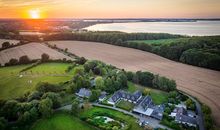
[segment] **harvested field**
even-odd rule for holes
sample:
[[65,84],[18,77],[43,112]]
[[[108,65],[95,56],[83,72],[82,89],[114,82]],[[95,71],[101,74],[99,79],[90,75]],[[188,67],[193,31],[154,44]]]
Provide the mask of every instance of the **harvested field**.
[[64,49],[67,48],[71,52],[77,55],[85,57],[89,59],[93,59],[100,60],[106,63],[111,64],[119,68],[123,68],[130,71],[145,70],[149,71],[153,73],[168,77],[177,81],[178,89],[183,91],[197,98],[202,102],[210,106],[212,110],[214,119],[219,127],[220,125],[220,101],[219,103],[220,97],[220,72],[218,71],[211,70],[197,67],[180,63],[169,60],[151,53],[146,52],[134,49],[121,47],[100,43],[91,42],[69,41],[54,41],[49,44],[55,44],[59,47]]
[[70,57],[66,56],[65,55],[54,50],[42,44],[38,43],[32,43],[28,44],[12,48],[1,51],[0,52],[0,62],[2,65],[8,62],[12,58],[20,59],[18,58],[24,55],[26,55],[31,59],[40,59],[42,54],[45,53],[47,53],[50,57],[52,59],[64,59],[62,58],[70,59]]
[[16,40],[12,40],[4,39],[0,39],[0,49],[2,47],[2,43],[7,42],[11,43],[9,44],[14,44],[14,45],[18,43],[20,41]]

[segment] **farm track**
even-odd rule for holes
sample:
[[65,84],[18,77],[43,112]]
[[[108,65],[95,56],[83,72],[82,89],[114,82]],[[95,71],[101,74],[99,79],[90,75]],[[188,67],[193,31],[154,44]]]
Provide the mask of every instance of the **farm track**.
[[18,58],[24,55],[26,55],[31,59],[40,59],[42,54],[45,53],[47,53],[50,57],[52,59],[61,59],[65,58],[67,59],[71,59],[70,57],[66,56],[65,55],[54,50],[42,44],[38,43],[29,43],[24,45],[11,48],[1,51],[0,52],[0,62],[2,65],[8,62],[11,58],[20,59]]
[[172,61],[151,53],[146,52],[134,49],[116,46],[100,43],[91,42],[73,41],[54,41],[49,44],[56,44],[60,48],[64,48],[62,49],[68,48],[68,52],[69,51],[79,56],[85,57],[89,59],[99,60],[125,70],[132,71],[144,70],[149,71],[155,74],[159,74],[166,77],[176,80],[178,89],[183,91],[197,98],[202,102],[210,106],[212,110],[215,121],[218,127],[220,127],[220,101],[219,103],[220,97],[220,72],[184,64]]

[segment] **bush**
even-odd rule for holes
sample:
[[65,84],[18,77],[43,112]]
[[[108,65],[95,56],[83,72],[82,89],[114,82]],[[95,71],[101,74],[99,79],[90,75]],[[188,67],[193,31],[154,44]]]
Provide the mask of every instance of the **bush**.
[[41,82],[36,85],[36,90],[43,93],[48,92],[59,92],[63,90],[62,87],[61,87],[58,85],[51,84],[46,82]]
[[9,48],[11,46],[9,42],[6,42],[2,43],[2,48]]
[[22,56],[19,58],[19,64],[27,64],[31,62],[28,56],[26,55]]
[[45,53],[44,52],[41,56],[41,61],[43,62],[47,62],[49,59],[49,55]]

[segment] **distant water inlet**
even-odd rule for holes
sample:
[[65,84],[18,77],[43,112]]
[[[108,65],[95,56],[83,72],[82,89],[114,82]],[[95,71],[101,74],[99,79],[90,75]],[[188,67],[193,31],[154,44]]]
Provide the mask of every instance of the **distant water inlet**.
[[100,24],[95,25],[85,28],[86,29],[92,31],[120,31],[130,33],[139,32],[158,33],[163,33],[178,34],[182,35],[199,36],[203,36],[220,35],[220,21],[198,21],[196,22],[140,22],[120,23]]

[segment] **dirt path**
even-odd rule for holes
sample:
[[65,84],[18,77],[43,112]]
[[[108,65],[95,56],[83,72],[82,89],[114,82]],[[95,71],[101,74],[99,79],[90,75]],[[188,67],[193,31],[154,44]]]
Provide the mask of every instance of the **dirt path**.
[[201,102],[205,103],[210,106],[213,112],[213,116],[219,128],[220,126],[220,72],[218,71],[211,70],[197,67],[175,62],[156,55],[151,53],[146,52],[134,49],[115,46],[106,44],[90,42],[68,41],[57,41],[49,43],[54,44],[63,49],[67,48],[71,52],[77,55],[85,57],[89,59],[93,59],[100,60],[106,63],[111,64],[119,68],[123,68],[127,70],[132,71],[145,70],[168,77],[177,81],[178,89],[179,89],[193,96],[198,98]]

